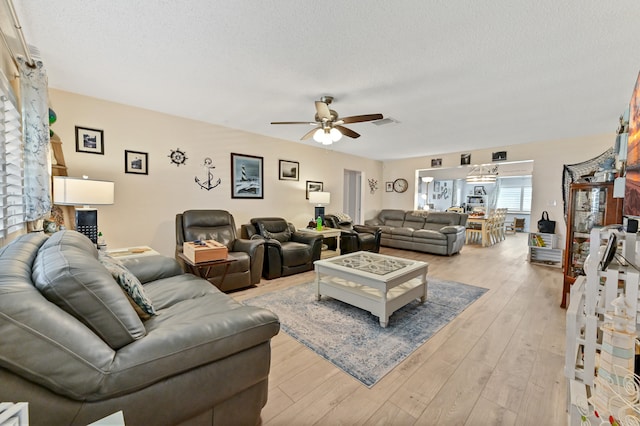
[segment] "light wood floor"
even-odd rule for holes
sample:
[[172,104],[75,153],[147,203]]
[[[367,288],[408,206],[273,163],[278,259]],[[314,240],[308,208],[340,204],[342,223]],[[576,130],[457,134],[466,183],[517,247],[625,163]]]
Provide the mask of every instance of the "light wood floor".
[[[430,255],[409,251],[383,248],[380,253],[429,262],[429,276],[485,287],[490,290],[370,389],[281,331],[272,341],[272,357],[268,403],[261,413],[264,425],[522,425],[566,425],[566,386],[563,374],[565,313],[560,307],[562,280],[561,268],[531,265],[527,261],[527,234],[508,235],[506,240],[492,247],[465,246],[460,254],[452,257]],[[262,280],[259,286],[232,294],[239,300],[313,280],[314,272],[308,272],[271,281]]]

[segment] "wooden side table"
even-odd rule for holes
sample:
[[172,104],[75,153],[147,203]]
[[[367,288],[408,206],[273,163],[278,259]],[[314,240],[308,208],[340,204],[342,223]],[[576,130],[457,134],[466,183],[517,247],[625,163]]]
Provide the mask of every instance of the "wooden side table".
[[329,253],[329,251],[323,249],[321,256],[322,259],[328,258],[339,255],[341,253],[340,248],[340,238],[342,231],[341,229],[333,228],[324,228],[320,231],[314,228],[301,228],[297,230],[303,233],[315,235],[321,235],[325,238],[329,238],[336,237],[336,248],[335,253]]
[[127,258],[157,255],[161,254],[150,247],[146,246],[136,246],[134,247],[130,247],[111,249],[105,251],[111,257],[120,259]]
[[177,254],[181,260],[188,266],[190,272],[195,275],[201,278],[208,280],[207,278],[212,267],[217,266],[224,265],[224,271],[220,282],[220,286],[222,286],[228,272],[230,264],[238,260],[230,254],[224,259],[215,260],[203,262],[194,263],[182,253]]

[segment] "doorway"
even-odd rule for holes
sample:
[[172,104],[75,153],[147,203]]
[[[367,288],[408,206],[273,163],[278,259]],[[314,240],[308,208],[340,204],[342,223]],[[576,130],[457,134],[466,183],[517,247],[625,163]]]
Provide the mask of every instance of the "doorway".
[[343,201],[343,212],[349,215],[353,219],[354,223],[362,223],[361,213],[362,211],[361,205],[362,201],[362,172],[358,171],[344,169],[344,176]]

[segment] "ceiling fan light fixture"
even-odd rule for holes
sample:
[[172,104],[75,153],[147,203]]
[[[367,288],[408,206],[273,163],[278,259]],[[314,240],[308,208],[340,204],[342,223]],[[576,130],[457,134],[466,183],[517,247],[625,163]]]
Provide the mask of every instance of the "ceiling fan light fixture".
[[342,138],[342,134],[339,130],[335,128],[331,128],[330,132],[329,133],[333,142],[337,142],[338,141]]
[[322,128],[318,128],[314,133],[313,135],[313,139],[317,142],[322,143],[324,139],[324,131]]

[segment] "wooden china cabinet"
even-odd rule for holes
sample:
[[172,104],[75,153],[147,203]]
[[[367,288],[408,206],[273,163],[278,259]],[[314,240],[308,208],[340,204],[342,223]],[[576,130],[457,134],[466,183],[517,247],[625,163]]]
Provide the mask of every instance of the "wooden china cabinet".
[[623,198],[613,198],[613,182],[592,182],[590,183],[577,183],[571,184],[570,189],[567,222],[566,245],[563,269],[564,273],[563,291],[561,305],[562,309],[567,307],[569,291],[577,276],[584,275],[583,264],[589,252],[590,232],[592,228],[613,224],[622,224],[622,214]]

